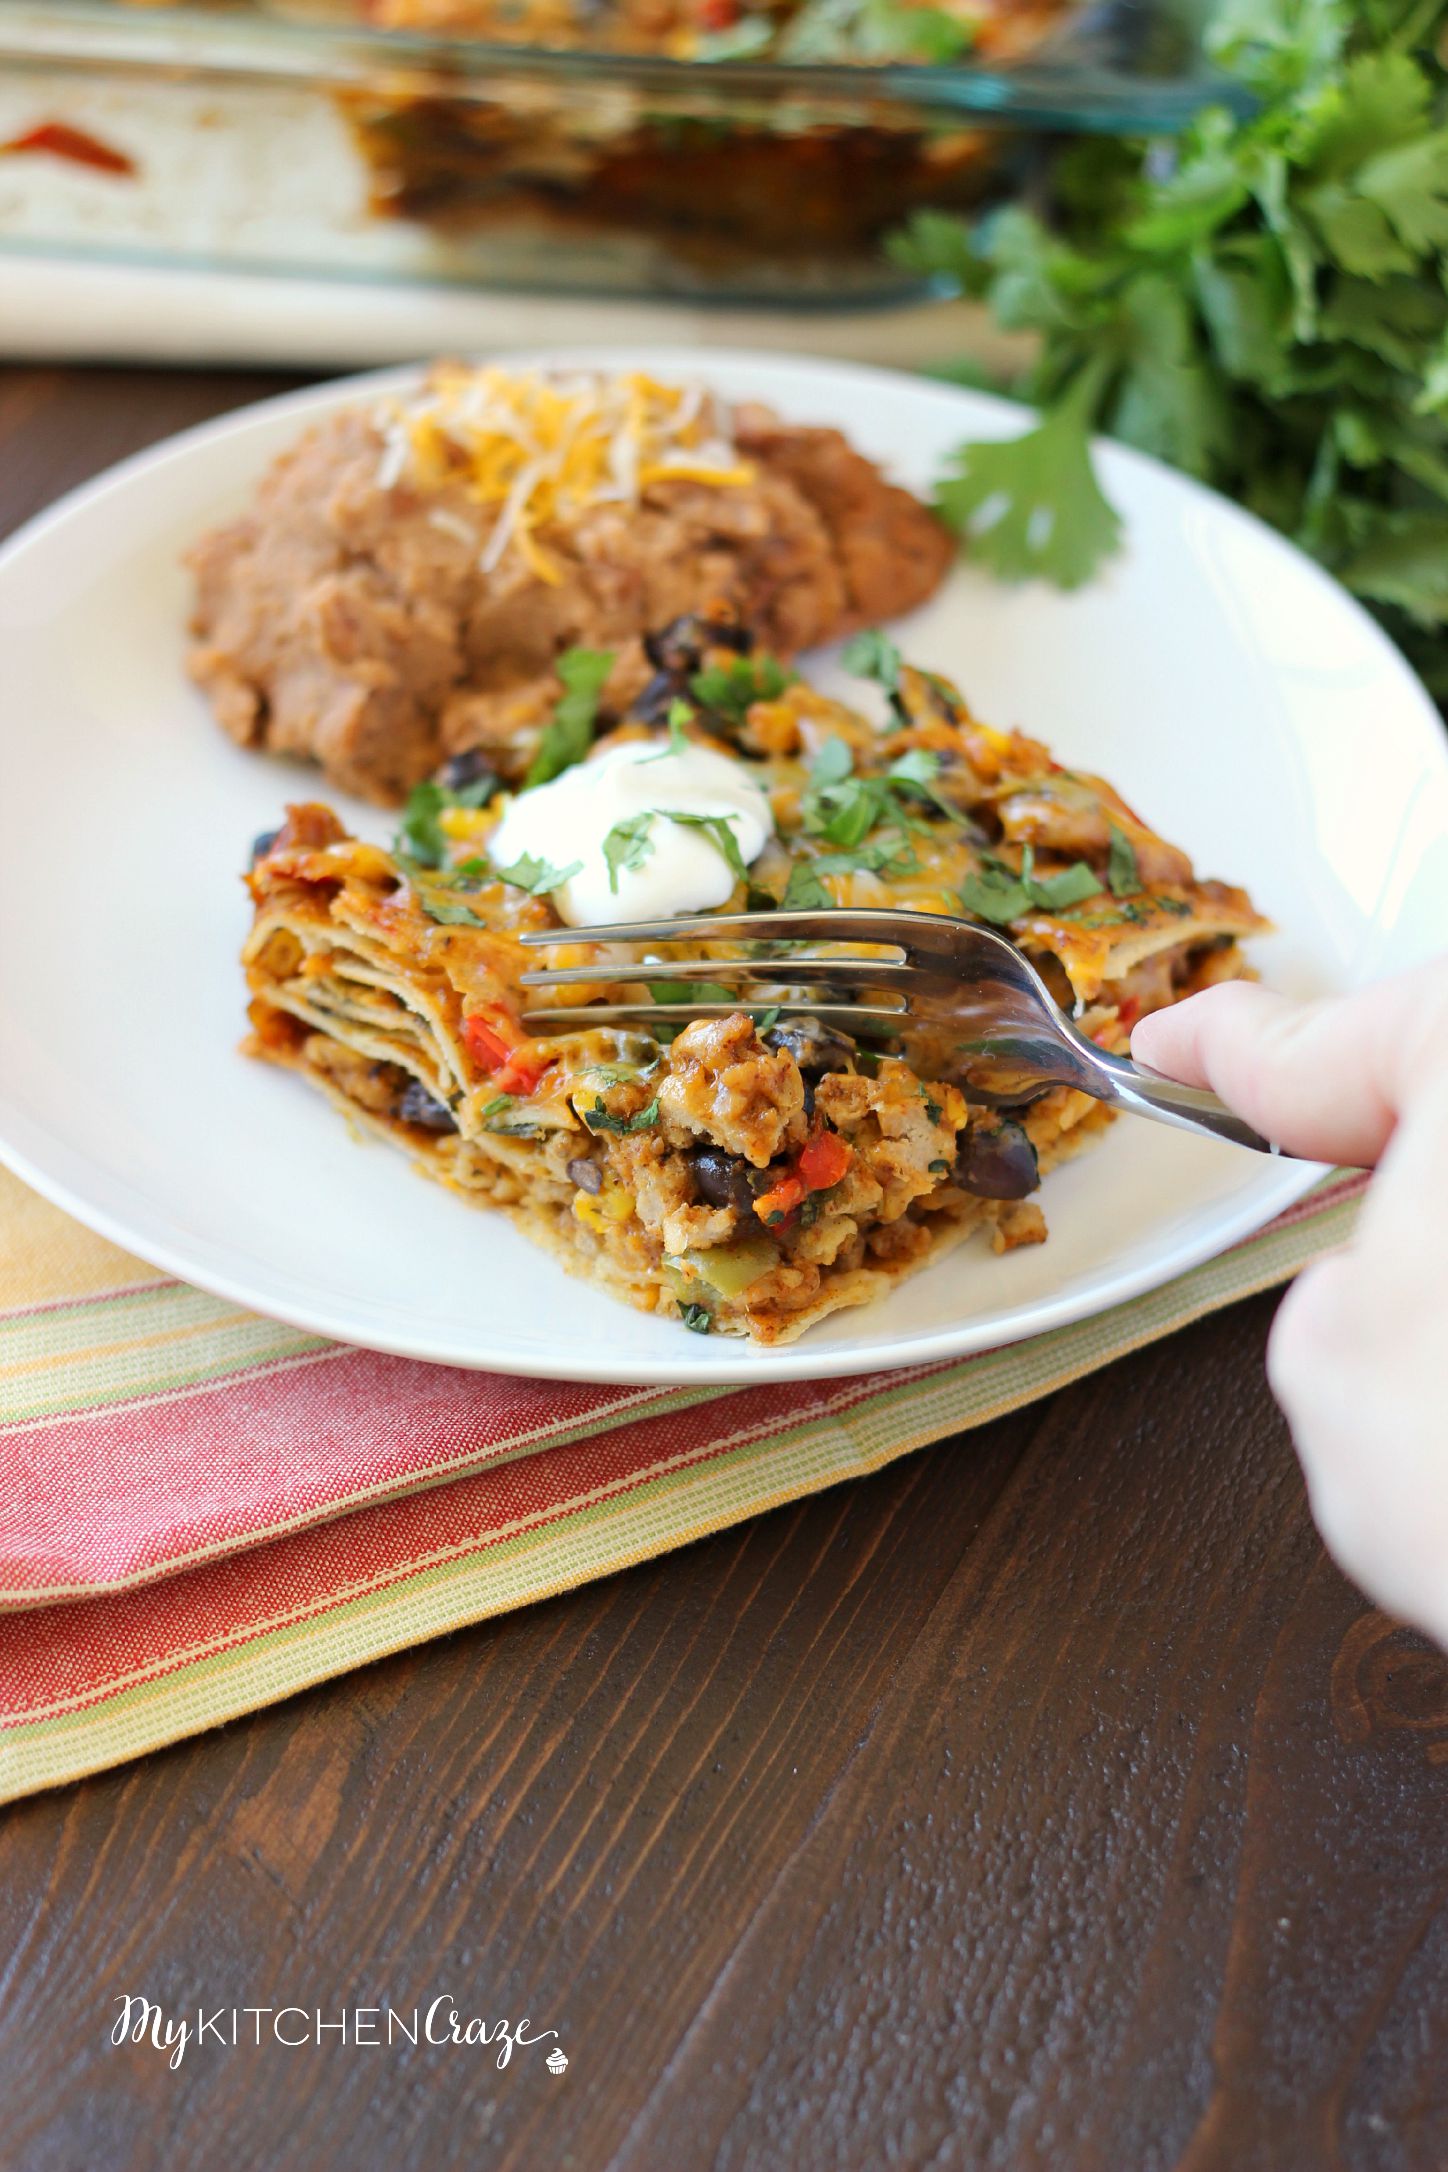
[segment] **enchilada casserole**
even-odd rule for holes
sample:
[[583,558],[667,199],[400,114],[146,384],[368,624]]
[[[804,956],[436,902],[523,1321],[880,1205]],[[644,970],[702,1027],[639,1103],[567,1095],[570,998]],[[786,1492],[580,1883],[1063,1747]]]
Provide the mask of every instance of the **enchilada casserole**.
[[[258,840],[249,882],[256,917],[245,949],[254,1055],[302,1073],[361,1129],[399,1144],[425,1172],[470,1202],[499,1208],[570,1268],[632,1303],[695,1328],[780,1344],[838,1309],[867,1303],[977,1229],[1000,1251],[1044,1239],[1039,1178],[1103,1130],[1108,1112],[1073,1090],[1007,1108],[972,1101],[950,1031],[909,1014],[868,1041],[777,1006],[809,999],[781,961],[777,984],[657,983],[678,1024],[524,1029],[521,972],[542,964],[603,975],[535,995],[537,1007],[638,1001],[606,968],[649,953],[606,947],[590,928],[675,911],[891,906],[979,918],[1015,939],[1088,1034],[1121,1050],[1137,1015],[1246,969],[1240,943],[1263,924],[1240,889],[1205,880],[1102,779],[1059,765],[1038,741],[985,726],[948,682],[905,664],[885,636],[861,635],[845,653],[884,721],[875,721],[795,677],[724,611],[683,619],[648,638],[649,681],[628,704],[610,707],[611,655],[585,650],[562,659],[568,689],[551,714],[507,745],[510,782],[475,748],[414,791],[391,850],[355,838],[325,806],[294,806],[278,833]],[[741,956],[722,938],[690,949],[718,962]],[[556,931],[556,943],[524,949],[528,931]]]

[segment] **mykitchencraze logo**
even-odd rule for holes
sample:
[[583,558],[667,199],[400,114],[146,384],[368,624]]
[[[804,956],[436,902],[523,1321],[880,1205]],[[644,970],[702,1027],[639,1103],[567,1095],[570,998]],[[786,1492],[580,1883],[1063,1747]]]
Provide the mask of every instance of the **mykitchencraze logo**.
[[289,2049],[334,2047],[390,2049],[404,2042],[415,2049],[420,2044],[473,2049],[494,2046],[496,2067],[506,2069],[515,2051],[523,2053],[554,2039],[554,2047],[540,2062],[555,2078],[564,2074],[569,2061],[556,2042],[557,2030],[534,2031],[528,2016],[513,2024],[503,2017],[489,2022],[475,2015],[464,2020],[450,1994],[439,1994],[426,2006],[403,2010],[390,2006],[344,2008],[329,2018],[318,2008],[256,2006],[221,2008],[209,2013],[198,2005],[193,2015],[167,2016],[157,2003],[132,1993],[115,1998],[119,2011],[109,2034],[112,2046],[145,2045],[164,2055],[171,2070],[180,2068],[188,2047],[215,2044],[232,2051],[273,2041]]

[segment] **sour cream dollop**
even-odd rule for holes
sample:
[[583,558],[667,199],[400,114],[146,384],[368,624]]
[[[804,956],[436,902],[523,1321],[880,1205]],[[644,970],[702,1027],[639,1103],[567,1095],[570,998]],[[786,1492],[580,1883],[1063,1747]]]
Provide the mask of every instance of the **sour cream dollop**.
[[[727,823],[746,865],[756,859],[775,830],[768,795],[739,762],[713,749],[693,744],[661,753],[656,741],[626,741],[513,800],[487,842],[494,863],[508,867],[526,854],[562,869],[579,862],[577,870],[551,896],[561,920],[577,928],[686,914],[723,905],[735,887],[736,876],[710,829],[670,819],[671,815],[699,816]],[[614,867],[611,871],[604,845],[615,832]]]

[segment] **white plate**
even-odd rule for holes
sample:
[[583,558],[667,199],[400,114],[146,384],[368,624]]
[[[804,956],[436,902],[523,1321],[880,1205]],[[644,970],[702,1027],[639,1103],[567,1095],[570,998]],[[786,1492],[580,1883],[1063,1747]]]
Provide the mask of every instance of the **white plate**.
[[[285,798],[315,794],[316,777],[238,751],[217,729],[181,671],[185,545],[242,504],[265,464],[311,418],[359,396],[356,381],[274,401],[181,436],[77,492],[13,540],[0,561],[0,1154],[19,1175],[108,1237],[221,1296],[333,1337],[454,1364],[577,1379],[699,1383],[820,1376],[915,1364],[1010,1341],[1102,1310],[1175,1275],[1246,1235],[1298,1196],[1316,1173],[1123,1118],[1102,1145],[1045,1183],[1050,1243],[1002,1259],[969,1245],[871,1310],[836,1317],[790,1348],[762,1352],[645,1317],[565,1275],[498,1216],[471,1212],[386,1149],[356,1145],[329,1105],[294,1079],[241,1059],[242,983],[236,960],[248,917],[236,871]],[[1100,770],[1209,873],[1243,881],[1281,930],[1258,953],[1266,977],[1293,992],[1345,985],[1426,954],[1448,924],[1448,752],[1437,716],[1395,651],[1337,586],[1261,525],[1162,467],[1120,448],[1102,447],[1103,480],[1126,517],[1130,546],[1099,581],[1071,597],[1035,585],[1007,590],[964,566],[899,635],[914,657],[959,679],[984,717],[1043,736],[1063,758]],[[581,358],[705,376],[728,396],[759,396],[800,421],[837,423],[904,481],[923,490],[962,436],[1009,434],[1023,418],[1006,404],[884,372],[742,356],[596,350]],[[388,832],[376,810],[338,803],[365,835]]]

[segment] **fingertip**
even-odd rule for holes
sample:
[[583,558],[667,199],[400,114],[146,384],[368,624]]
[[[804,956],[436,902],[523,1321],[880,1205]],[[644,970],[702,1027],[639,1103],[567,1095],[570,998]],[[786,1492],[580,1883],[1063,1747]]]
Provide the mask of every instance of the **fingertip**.
[[1192,1029],[1182,1021],[1181,1011],[1187,1006],[1171,1006],[1141,1017],[1130,1033],[1130,1048],[1133,1058],[1148,1067],[1189,1083],[1199,1083],[1187,1077],[1182,1065],[1190,1059],[1193,1040]]
[[1224,1051],[1234,1046],[1243,1018],[1279,1001],[1253,982],[1225,982],[1142,1017],[1133,1030],[1130,1043],[1132,1056],[1149,1067],[1186,1084],[1201,1086],[1213,1084],[1213,1073]]

